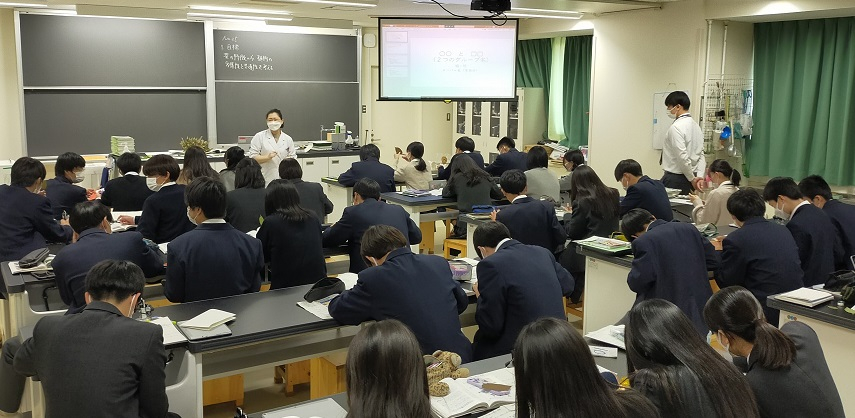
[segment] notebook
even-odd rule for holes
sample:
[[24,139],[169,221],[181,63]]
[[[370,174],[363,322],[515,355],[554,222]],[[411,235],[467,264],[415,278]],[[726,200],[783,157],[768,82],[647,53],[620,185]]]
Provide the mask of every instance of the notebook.
[[232,334],[231,330],[226,324],[222,324],[211,329],[202,330],[202,329],[187,328],[183,327],[182,322],[178,322],[181,331],[189,341],[194,341],[212,338],[222,336],[227,336]]
[[[492,409],[515,402],[514,377],[514,368],[503,368],[498,370],[467,378],[455,379],[448,378],[441,380],[449,385],[450,393],[444,397],[431,397],[431,411],[440,418],[454,418],[476,412]],[[501,385],[509,387],[507,391],[498,391],[481,389],[485,383]]]
[[236,318],[235,314],[216,309],[208,309],[208,310],[189,320],[185,321],[180,324],[182,328],[186,328],[204,330],[211,330]]
[[626,349],[624,338],[624,325],[609,325],[598,330],[587,333],[585,336],[586,337],[612,345],[622,349]]
[[163,341],[164,345],[168,345],[187,341],[187,339],[178,329],[170,318],[166,317],[160,317],[150,320],[151,323],[161,326],[163,333]]
[[831,300],[835,297],[830,293],[809,288],[801,288],[792,291],[777,295],[776,298],[785,301],[808,307],[813,307]]

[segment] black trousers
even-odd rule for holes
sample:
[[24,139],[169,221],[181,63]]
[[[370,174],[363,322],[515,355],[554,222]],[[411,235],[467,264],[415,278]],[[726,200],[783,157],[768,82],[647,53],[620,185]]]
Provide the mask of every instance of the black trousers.
[[665,187],[675,189],[681,189],[680,195],[685,195],[693,191],[693,187],[691,182],[682,174],[671,173],[666,171],[663,176],[661,180]]
[[20,337],[13,337],[5,341],[2,348],[2,358],[0,358],[0,411],[10,413],[14,413],[19,409],[23,394],[26,381],[26,377],[17,373],[12,365],[15,355],[22,344]]

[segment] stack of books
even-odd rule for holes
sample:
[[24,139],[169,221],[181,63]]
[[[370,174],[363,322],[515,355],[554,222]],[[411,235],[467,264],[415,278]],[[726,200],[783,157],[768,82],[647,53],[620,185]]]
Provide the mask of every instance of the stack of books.
[[116,155],[120,155],[127,152],[134,153],[135,151],[135,142],[134,138],[127,136],[111,136],[111,154]]
[[833,300],[833,295],[829,292],[817,290],[809,288],[801,288],[792,291],[777,295],[777,299],[796,304],[809,307],[814,307],[823,303]]

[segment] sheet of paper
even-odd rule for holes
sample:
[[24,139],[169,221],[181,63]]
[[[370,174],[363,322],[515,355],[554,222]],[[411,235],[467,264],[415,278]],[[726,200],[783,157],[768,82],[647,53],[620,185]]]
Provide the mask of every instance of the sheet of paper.
[[431,196],[441,197],[442,195],[442,189],[434,189],[436,190],[431,190],[430,193]]
[[673,198],[669,199],[671,203],[678,204],[687,205],[691,205],[693,204],[691,200],[687,199],[677,198]]
[[482,416],[482,418],[516,418],[516,405],[505,405],[498,408]]
[[328,306],[331,300],[338,296],[338,294],[333,294],[322,299],[312,302],[303,301],[297,302],[297,305],[321,319],[328,320],[332,318],[329,312]]
[[479,261],[472,258],[464,257],[462,258],[457,258],[456,260],[462,261],[474,267],[479,263]]
[[167,242],[165,243],[158,244],[158,248],[165,254],[167,253],[167,247],[169,243]]
[[247,232],[246,234],[254,238],[257,238],[257,235],[258,231],[260,228],[253,230]]
[[346,290],[352,289],[355,285],[358,279],[358,274],[349,272],[345,273],[342,273],[337,276],[345,285]]
[[609,358],[618,358],[618,349],[615,347],[608,347],[592,346],[588,346],[593,356]]
[[123,232],[128,230],[132,228],[133,227],[132,225],[128,225],[122,224],[118,222],[114,222],[112,223],[111,224],[111,231],[115,233],[116,232]]
[[187,341],[187,339],[178,329],[169,317],[157,317],[159,318],[152,319],[151,322],[160,326],[163,330],[163,341],[165,345]]
[[262,418],[289,418],[294,417],[305,418],[312,417],[335,418],[346,418],[347,412],[332,399],[327,398],[300,405],[287,407],[276,411],[268,412],[262,414]]
[[142,215],[142,211],[112,211],[112,215],[114,220],[118,218],[120,216],[128,216],[135,217],[140,216]]
[[52,271],[53,269],[50,264],[55,256],[50,254],[45,260],[45,261],[39,264],[34,267],[28,268],[20,268],[17,261],[13,261],[9,263],[9,267],[12,274],[17,274],[33,272],[42,271]]
[[624,327],[620,326],[610,325],[587,334],[585,336],[592,339],[610,344],[625,350],[625,344],[622,331]]
[[216,309],[208,309],[208,310],[187,321],[182,322],[182,327],[187,328],[206,329],[210,329],[216,326],[230,321],[235,319],[236,315],[232,313]]

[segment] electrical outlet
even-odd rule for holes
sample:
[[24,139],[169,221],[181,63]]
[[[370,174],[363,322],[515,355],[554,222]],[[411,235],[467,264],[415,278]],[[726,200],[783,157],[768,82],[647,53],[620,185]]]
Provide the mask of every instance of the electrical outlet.
[[361,108],[363,114],[366,113],[367,113],[367,107],[366,105],[362,105]]

